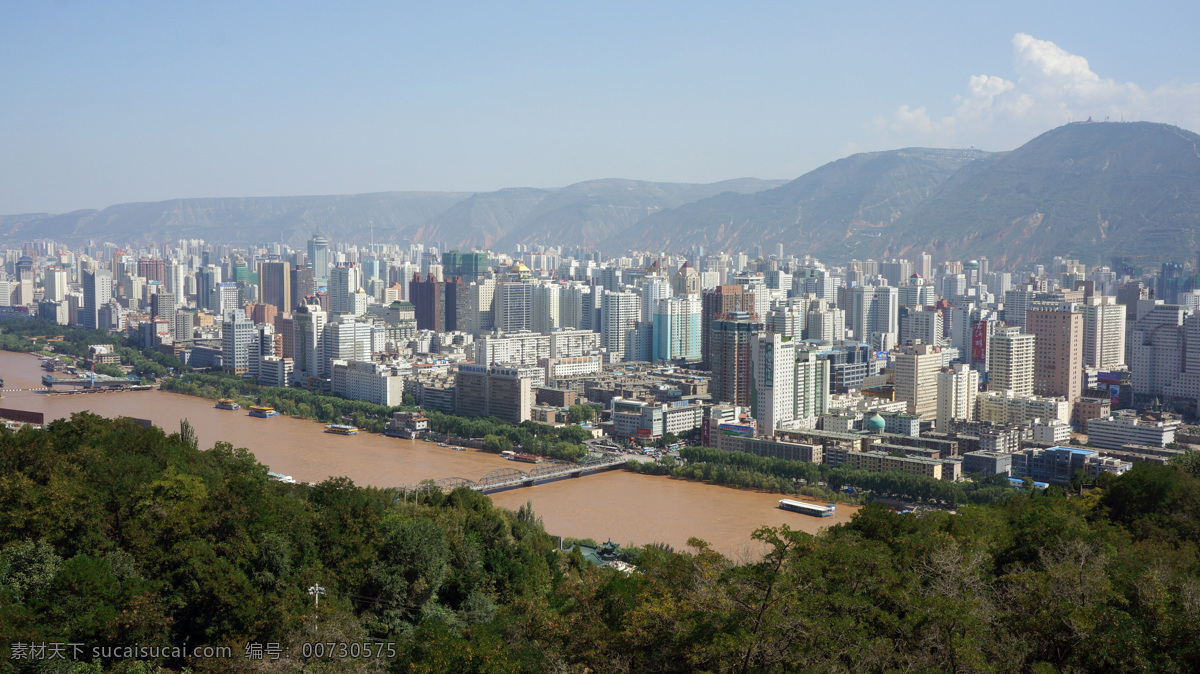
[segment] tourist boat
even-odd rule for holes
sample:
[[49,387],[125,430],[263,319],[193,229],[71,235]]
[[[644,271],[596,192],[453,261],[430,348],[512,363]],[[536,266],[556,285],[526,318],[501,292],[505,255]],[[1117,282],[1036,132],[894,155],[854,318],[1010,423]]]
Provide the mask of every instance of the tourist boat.
[[216,408],[226,410],[236,410],[241,409],[241,406],[233,400],[228,398],[223,398],[218,401],[215,406]]
[[466,451],[466,448],[461,446],[454,446],[450,448],[455,451]]
[[334,424],[330,424],[325,426],[325,432],[343,435],[358,435],[358,428],[353,426]]
[[786,510],[810,515],[820,517],[827,517],[831,516],[835,513],[836,505],[831,503],[824,506],[790,499],[783,499],[779,501],[779,508]]
[[510,460],[529,463],[539,463],[543,460],[540,456],[525,454],[515,454],[510,457]]
[[268,418],[279,414],[273,407],[260,405],[253,405],[248,408],[250,416],[264,418]]

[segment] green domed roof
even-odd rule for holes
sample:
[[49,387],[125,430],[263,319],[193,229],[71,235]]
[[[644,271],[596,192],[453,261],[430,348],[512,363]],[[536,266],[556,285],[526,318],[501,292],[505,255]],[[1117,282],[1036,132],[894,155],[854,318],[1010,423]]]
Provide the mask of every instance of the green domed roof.
[[886,422],[877,412],[867,420],[867,428],[871,431],[880,431],[884,430],[886,426]]

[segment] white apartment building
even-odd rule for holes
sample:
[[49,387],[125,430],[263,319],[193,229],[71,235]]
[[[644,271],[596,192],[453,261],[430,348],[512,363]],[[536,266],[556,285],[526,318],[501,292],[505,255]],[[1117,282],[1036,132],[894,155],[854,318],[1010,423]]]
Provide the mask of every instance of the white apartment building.
[[998,391],[994,390],[980,393],[977,398],[976,420],[1005,425],[1024,425],[1035,419],[1050,420],[1058,420],[1065,424],[1070,422],[1069,406],[1066,399],[1034,396],[1019,396],[1010,390]]
[[1134,414],[1112,415],[1105,419],[1090,419],[1086,423],[1089,444],[1105,449],[1118,449],[1128,444],[1162,447],[1174,441],[1175,436],[1180,424],[1175,420],[1154,422],[1140,419]]
[[331,369],[331,387],[333,392],[352,400],[360,400],[379,405],[394,406],[402,404],[406,374],[411,373],[411,367],[385,364],[367,361],[348,361],[334,360]]
[[991,340],[988,351],[989,385],[993,391],[1012,391],[1015,396],[1020,397],[1032,396],[1034,384],[1034,355],[1035,335],[1021,333],[1020,328],[1006,327],[997,330]]
[[951,367],[942,369],[937,376],[937,409],[935,425],[939,431],[947,432],[952,421],[975,419],[976,406],[979,384],[979,373],[963,363],[955,363]]
[[1124,367],[1125,361],[1126,306],[1117,303],[1115,297],[1107,296],[1094,296],[1078,307],[1083,317],[1084,339],[1083,347],[1084,363],[1085,367],[1107,370]]

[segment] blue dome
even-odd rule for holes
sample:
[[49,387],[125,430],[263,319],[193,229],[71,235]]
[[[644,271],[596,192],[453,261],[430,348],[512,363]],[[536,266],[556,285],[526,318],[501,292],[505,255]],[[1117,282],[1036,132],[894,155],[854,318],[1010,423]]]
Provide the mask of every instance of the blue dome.
[[885,429],[886,425],[886,421],[877,413],[867,420],[867,429],[870,431],[881,431]]

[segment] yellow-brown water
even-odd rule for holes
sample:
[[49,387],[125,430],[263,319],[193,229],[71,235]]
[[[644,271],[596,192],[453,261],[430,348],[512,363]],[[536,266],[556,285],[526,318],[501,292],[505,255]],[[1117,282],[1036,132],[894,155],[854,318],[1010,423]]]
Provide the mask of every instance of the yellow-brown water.
[[[248,449],[271,470],[313,483],[334,476],[346,476],[359,484],[390,487],[453,476],[476,480],[492,470],[515,466],[502,458],[476,450],[456,451],[430,443],[392,438],[366,433],[346,437],[324,433],[323,423],[280,416],[267,419],[250,417],[245,410],[230,411],[215,409],[213,401],[155,390],[140,392],[116,392],[81,395],[51,395],[29,391],[5,392],[0,407],[43,412],[48,420],[87,410],[106,417],[126,416],[147,419],[168,432],[175,432],[184,418],[195,427],[203,448],[222,440]],[[681,549],[692,535],[705,540],[722,553],[736,557],[758,554],[762,547],[751,540],[751,534],[758,526],[783,524],[814,533],[821,527],[848,520],[856,508],[840,505],[834,517],[818,518],[777,509],[779,495],[641,475],[618,470],[493,494],[494,503],[514,510],[529,500],[552,534],[636,544],[660,541]],[[43,372],[37,358],[26,354],[0,351],[0,375],[6,389],[40,387]]]

